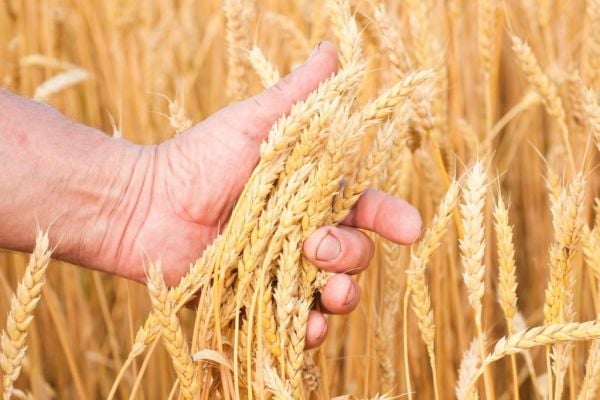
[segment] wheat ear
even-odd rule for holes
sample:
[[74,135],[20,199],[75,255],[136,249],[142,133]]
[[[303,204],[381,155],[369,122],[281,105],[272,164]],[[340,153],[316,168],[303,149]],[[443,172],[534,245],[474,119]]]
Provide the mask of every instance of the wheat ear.
[[502,338],[497,342],[493,351],[487,355],[479,369],[472,379],[468,387],[467,394],[472,390],[477,380],[483,373],[486,367],[498,360],[506,356],[519,353],[537,346],[547,346],[570,342],[592,340],[600,339],[600,324],[596,321],[587,321],[589,322],[551,324],[524,330]]
[[563,190],[558,198],[553,201],[552,208],[554,231],[555,239],[550,248],[549,277],[544,306],[544,317],[545,323],[551,323],[568,322],[572,316],[573,308],[572,289],[574,281],[572,262],[581,238],[583,226],[583,212],[585,192],[585,180],[582,174],[578,174],[567,190]]
[[595,144],[598,149],[600,149],[600,105],[599,105],[594,91],[590,90],[586,90],[584,93],[584,109],[586,113],[587,117],[589,121],[591,132]]
[[496,7],[495,0],[478,0],[478,7],[477,11],[478,17],[478,34],[479,56],[483,74],[486,80],[486,82],[492,72],[492,60],[494,53],[495,27]]
[[486,184],[486,174],[481,162],[477,162],[467,175],[463,195],[463,201],[460,206],[461,217],[464,231],[464,236],[460,241],[461,258],[464,266],[464,280],[467,288],[469,301],[475,312],[475,323],[480,329],[482,318],[482,305],[481,300],[484,293],[484,284],[483,279],[485,272],[485,266],[482,261],[485,249],[484,235],[483,210],[485,202]]
[[294,398],[290,392],[289,384],[285,384],[281,379],[273,367],[266,366],[264,371],[265,383],[268,389],[273,395],[273,400],[291,400]]
[[329,12],[332,24],[332,28],[335,35],[339,42],[340,54],[340,62],[343,67],[350,64],[359,62],[362,55],[360,36],[356,21],[351,13],[349,2],[348,0],[326,0],[325,5]]
[[328,222],[336,221],[340,221],[344,219],[354,204],[366,189],[376,183],[375,180],[381,173],[384,169],[390,146],[394,137],[395,129],[395,125],[394,121],[389,121],[384,126],[379,129],[373,145],[366,158],[362,163],[356,173],[346,184],[341,194],[334,197],[333,209]]
[[575,167],[574,158],[570,142],[565,110],[557,88],[547,75],[544,73],[530,47],[518,37],[513,34],[511,37],[513,49],[517,58],[518,64],[528,80],[540,96],[548,114],[554,118],[559,126],[560,133],[572,167],[575,172]]
[[294,398],[301,398],[302,392],[302,369],[304,357],[305,337],[309,310],[312,302],[306,300],[298,302],[292,320],[292,327],[289,339],[289,345],[287,350],[286,367],[287,375],[290,381]]
[[247,74],[249,70],[249,63],[244,54],[250,47],[251,30],[250,23],[254,13],[254,5],[252,1],[238,0],[225,0],[223,7],[226,19],[226,32],[228,73],[227,76],[226,89],[227,97],[232,101],[240,100],[246,97],[248,93]]
[[198,388],[198,383],[195,365],[192,359],[189,348],[178,320],[173,302],[168,298],[168,290],[164,282],[162,275],[162,268],[160,262],[152,262],[148,270],[148,280],[147,284],[153,307],[157,314],[161,328],[161,335],[167,351],[171,357],[175,371],[179,380],[183,397],[187,399],[192,399]]
[[262,83],[265,88],[268,88],[276,84],[280,79],[280,75],[277,69],[267,58],[259,47],[255,45],[248,53],[248,59],[254,70],[260,78]]
[[426,268],[432,253],[439,246],[446,231],[459,196],[459,187],[457,182],[453,182],[448,191],[442,200],[429,229],[425,231],[423,238],[415,248],[411,255],[410,264],[407,271],[408,279],[408,287],[411,293],[413,309],[416,316],[421,337],[427,348],[434,379],[435,399],[439,398],[437,378],[435,351],[435,328],[429,288],[426,279]]
[[587,0],[586,5],[586,16],[590,30],[584,43],[585,48],[582,52],[583,75],[588,86],[596,90],[600,88],[600,0]]
[[477,391],[468,392],[470,382],[477,373],[480,361],[479,350],[480,346],[478,339],[474,339],[464,353],[458,371],[458,379],[455,390],[457,400],[477,400],[479,397]]
[[380,44],[392,66],[396,76],[401,77],[405,75],[410,70],[409,61],[407,57],[407,53],[397,26],[388,11],[384,5],[380,5],[376,10],[374,14],[375,21],[380,32],[379,36]]
[[495,227],[497,238],[496,242],[497,246],[498,266],[499,271],[498,280],[499,302],[506,319],[509,333],[513,333],[513,320],[517,310],[517,296],[516,291],[517,287],[516,274],[516,267],[514,257],[515,252],[514,247],[512,226],[509,225],[508,210],[500,193],[494,211],[494,215]]
[[46,279],[46,272],[51,256],[48,234],[38,231],[34,250],[31,256],[23,277],[11,299],[11,303],[6,325],[6,329],[0,333],[0,347],[2,352],[0,356],[0,364],[3,374],[3,398],[7,400],[11,398],[13,393],[13,384],[18,379],[27,350],[26,341],[28,328],[34,318],[33,313],[41,297],[41,291]]
[[600,340],[594,340],[590,346],[589,353],[585,368],[586,372],[580,391],[577,397],[577,400],[592,400],[598,397],[596,395],[598,389],[598,385],[600,381]]

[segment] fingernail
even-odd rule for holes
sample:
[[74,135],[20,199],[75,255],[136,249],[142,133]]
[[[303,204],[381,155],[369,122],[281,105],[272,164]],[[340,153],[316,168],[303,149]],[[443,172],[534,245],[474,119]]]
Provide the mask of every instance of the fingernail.
[[353,282],[351,282],[350,287],[347,293],[344,303],[344,305],[348,305],[354,302],[357,292],[355,285]]
[[331,261],[337,258],[341,252],[341,246],[339,240],[330,233],[328,233],[321,241],[318,246],[316,252],[316,260],[321,261]]
[[307,61],[313,60],[311,59],[318,53],[322,42],[319,42],[318,44],[312,52],[309,57]]

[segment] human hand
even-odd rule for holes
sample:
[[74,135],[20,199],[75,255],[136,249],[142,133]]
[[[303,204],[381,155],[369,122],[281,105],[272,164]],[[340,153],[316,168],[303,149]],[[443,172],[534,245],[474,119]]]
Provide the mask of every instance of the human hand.
[[[135,235],[135,245],[128,245],[132,253],[122,255],[122,261],[132,276],[143,280],[139,249],[150,253],[150,257],[161,258],[167,279],[173,284],[186,272],[189,262],[199,257],[204,248],[213,240],[225,222],[259,158],[259,145],[266,137],[272,124],[296,102],[304,98],[337,69],[337,56],[334,46],[323,42],[307,63],[273,87],[255,97],[227,107],[182,135],[160,145],[156,150],[155,163],[152,167],[154,190],[148,198],[141,197],[139,206],[146,211],[146,217]],[[404,202],[371,189],[361,197],[353,211],[341,226],[324,226],[309,237],[304,246],[304,255],[319,268],[337,273],[327,284],[320,297],[321,310],[338,314],[348,313],[358,305],[361,288],[348,276],[366,269],[373,254],[373,243],[366,234],[356,228],[372,230],[401,244],[409,244],[419,236],[421,231],[421,219],[416,209]],[[309,317],[307,336],[307,346],[317,346],[325,337],[326,323],[320,311],[313,311]]]
[[[17,194],[15,198],[0,198],[0,215],[7,229],[0,230],[0,247],[29,251],[34,247],[34,222],[43,227],[54,223],[50,239],[59,244],[54,255],[64,260],[143,282],[145,278],[145,260],[161,259],[166,282],[173,286],[215,238],[228,219],[236,201],[259,159],[259,148],[274,122],[298,101],[303,99],[337,69],[337,55],[334,46],[324,41],[307,62],[275,86],[256,96],[225,108],[183,134],[156,146],[139,146],[120,139],[110,138],[89,128],[74,124],[47,107],[0,92],[0,114],[12,117],[1,131],[0,153],[4,155],[0,189]],[[335,273],[319,296],[320,311],[345,315],[357,306],[360,298],[360,287],[348,276],[365,270],[373,254],[373,242],[359,228],[373,231],[399,244],[411,244],[421,233],[422,222],[417,210],[405,202],[374,190],[367,190],[344,222],[338,226],[327,226],[317,229],[304,243],[304,255],[319,268]],[[308,347],[319,345],[325,338],[326,322],[322,312],[314,310],[309,316],[306,342]],[[31,182],[25,188],[19,183],[23,181]],[[34,209],[37,221],[30,219]]]

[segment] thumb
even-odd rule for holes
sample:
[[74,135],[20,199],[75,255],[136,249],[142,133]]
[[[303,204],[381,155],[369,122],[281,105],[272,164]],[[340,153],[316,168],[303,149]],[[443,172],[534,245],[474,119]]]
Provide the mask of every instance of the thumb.
[[293,105],[299,101],[303,100],[318,87],[320,83],[330,77],[338,69],[337,52],[333,44],[326,42],[321,42],[315,49],[306,63],[299,67],[272,87],[255,96],[229,106],[217,113],[213,117],[222,121],[226,120],[231,128],[248,135],[252,139],[259,142],[266,138],[271,127],[282,115],[289,113]]

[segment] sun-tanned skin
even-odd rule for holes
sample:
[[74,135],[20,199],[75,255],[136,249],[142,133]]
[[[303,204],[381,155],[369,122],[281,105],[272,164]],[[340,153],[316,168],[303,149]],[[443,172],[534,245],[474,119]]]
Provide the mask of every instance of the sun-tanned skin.
[[[259,144],[265,139],[272,124],[296,102],[304,98],[337,69],[337,55],[334,46],[325,42],[318,47],[308,61],[274,87],[256,96],[225,108],[178,137],[155,146],[143,146],[107,136],[100,132],[68,120],[49,106],[27,100],[0,90],[0,247],[31,252],[37,227],[50,228],[51,241],[56,247],[55,257],[87,267],[143,282],[145,278],[144,260],[161,258],[167,282],[174,285],[187,270],[189,264],[199,257],[227,220],[234,204],[259,159]],[[304,255],[321,269],[337,273],[329,282],[320,297],[322,311],[341,314],[350,312],[359,304],[360,288],[349,276],[366,268],[373,253],[373,243],[359,228],[371,230],[400,244],[410,244],[420,236],[422,224],[418,211],[405,202],[374,190],[369,190],[362,197],[342,225],[320,227],[304,244]],[[311,311],[307,333],[307,347],[318,346],[325,338],[326,322],[321,312]]]

